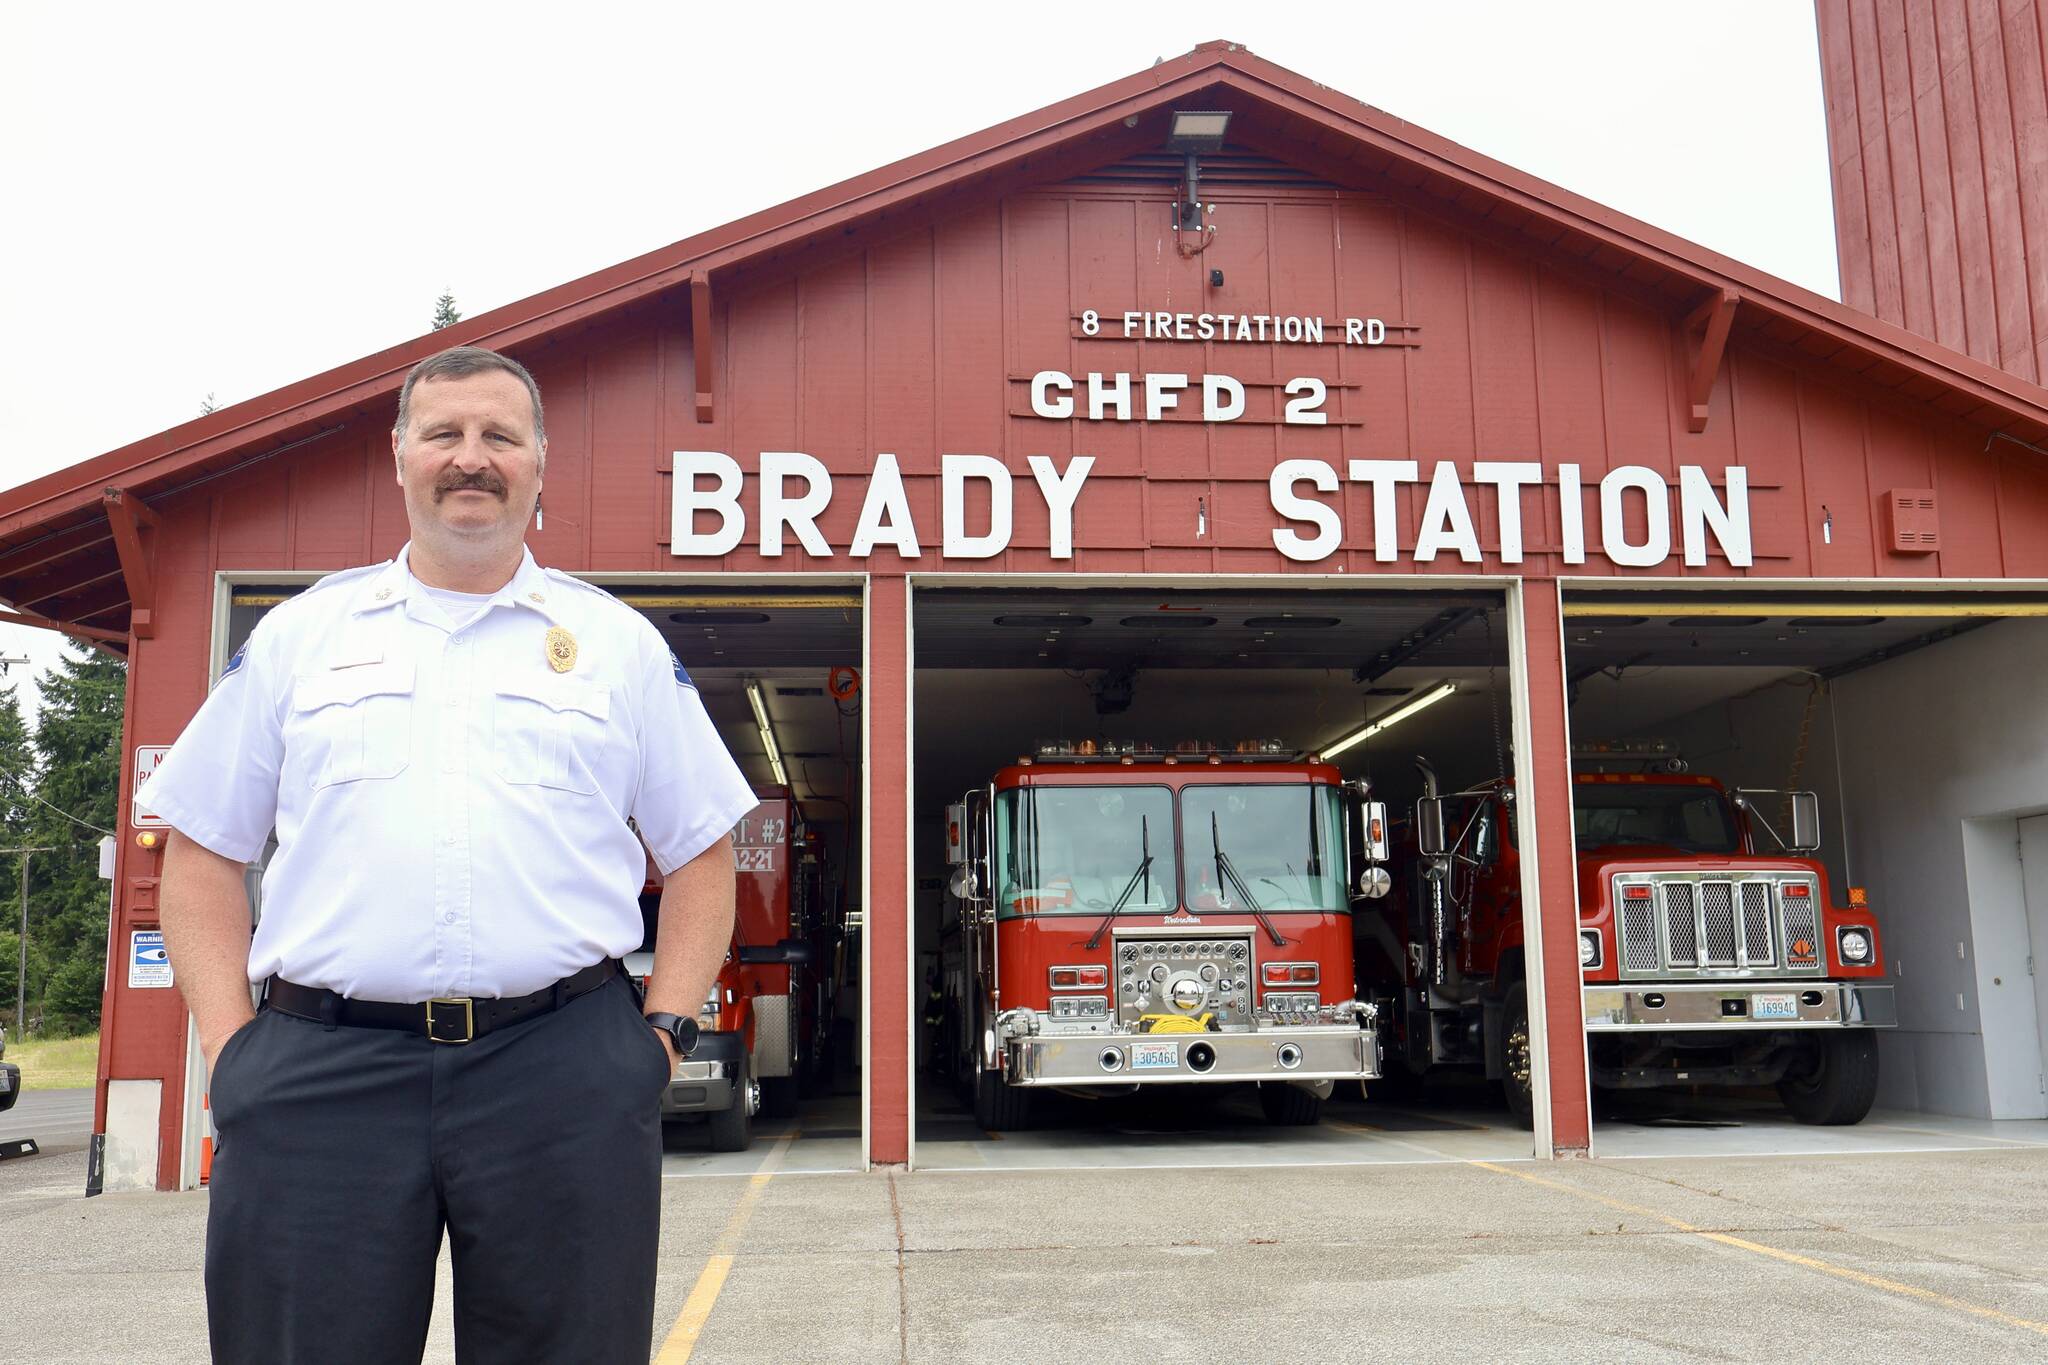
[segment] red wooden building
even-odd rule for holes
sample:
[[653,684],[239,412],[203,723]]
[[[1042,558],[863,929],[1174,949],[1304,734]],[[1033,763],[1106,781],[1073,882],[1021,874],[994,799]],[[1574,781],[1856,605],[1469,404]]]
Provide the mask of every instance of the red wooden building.
[[[1130,77],[0,493],[0,592],[20,619],[56,624],[128,655],[127,751],[172,743],[257,610],[326,571],[389,557],[406,535],[387,445],[397,387],[410,364],[453,342],[485,344],[522,358],[544,387],[552,445],[537,558],[616,589],[670,633],[754,778],[770,780],[740,688],[762,677],[807,812],[840,823],[850,909],[858,909],[865,1152],[871,1162],[912,1161],[916,1006],[931,940],[932,827],[944,796],[1076,714],[1065,677],[1125,661],[1158,684],[1158,724],[1256,728],[1310,750],[1385,704],[1372,696],[1451,674],[1474,683],[1409,734],[1476,771],[1514,769],[1536,1041],[1538,1151],[1581,1152],[1593,1141],[1580,1006],[1569,741],[1740,695],[1756,670],[1884,669],[1980,638],[1985,619],[2036,614],[2048,556],[2048,391],[1969,352],[1800,289],[1499,164],[1223,42]],[[134,761],[124,775],[98,1115],[110,1180],[192,1184],[200,1098],[180,998],[125,971],[134,934],[154,928],[159,857],[130,825]],[[1223,114],[1228,125],[1192,152],[1174,140],[1176,114]],[[858,711],[816,697],[832,665],[860,668]],[[1397,791],[1405,748],[1347,757]],[[1475,602],[1480,614],[1439,637],[1431,625]],[[1302,643],[1302,618],[1340,622]]]

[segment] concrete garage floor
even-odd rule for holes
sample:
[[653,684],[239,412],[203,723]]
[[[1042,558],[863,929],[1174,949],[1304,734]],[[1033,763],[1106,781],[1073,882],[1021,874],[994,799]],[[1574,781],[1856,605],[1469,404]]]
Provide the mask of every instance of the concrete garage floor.
[[[1066,1361],[1381,1357],[1417,1361],[1563,1357],[1584,1360],[2040,1359],[2048,1349],[2048,1153],[2025,1150],[1808,1157],[1115,1171],[778,1174],[797,1142],[779,1139],[757,1154],[753,1176],[666,1181],[656,1341],[659,1361]],[[0,1235],[9,1249],[0,1362],[203,1361],[205,1353],[200,1273],[205,1194],[78,1197],[84,1159],[76,1154],[0,1166]],[[453,1359],[445,1279],[428,1359]]]

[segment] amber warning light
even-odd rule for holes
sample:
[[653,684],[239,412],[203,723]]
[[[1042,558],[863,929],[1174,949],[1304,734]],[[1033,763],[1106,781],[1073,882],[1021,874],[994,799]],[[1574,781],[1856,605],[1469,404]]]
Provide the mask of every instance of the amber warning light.
[[1856,886],[1847,887],[1848,904],[1852,907],[1859,908],[1866,908],[1868,904],[1867,888]]

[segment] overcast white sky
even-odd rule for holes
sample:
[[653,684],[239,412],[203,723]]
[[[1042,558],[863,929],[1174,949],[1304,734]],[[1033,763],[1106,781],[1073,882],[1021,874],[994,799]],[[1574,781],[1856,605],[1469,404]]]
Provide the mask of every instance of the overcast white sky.
[[[20,483],[197,416],[205,395],[232,404],[426,331],[435,297],[446,287],[474,314],[1109,81],[1218,37],[1517,167],[1829,296],[1839,296],[1814,13],[1802,0],[1723,0],[1715,5],[1521,0],[1336,4],[1232,3],[965,5],[444,4],[9,3],[0,18],[0,487]],[[53,636],[0,626],[0,654],[54,658]]]

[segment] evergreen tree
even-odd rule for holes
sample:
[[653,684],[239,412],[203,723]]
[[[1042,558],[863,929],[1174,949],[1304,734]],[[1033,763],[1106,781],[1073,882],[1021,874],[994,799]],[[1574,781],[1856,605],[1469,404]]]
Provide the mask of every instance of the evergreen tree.
[[456,303],[452,290],[445,290],[437,300],[432,322],[432,330],[438,331],[460,320],[463,315],[457,310]]
[[[0,690],[0,847],[17,848],[32,843],[27,792],[35,781],[35,757],[25,725],[16,688],[10,685]],[[14,1017],[20,963],[18,854],[0,853],[0,1014],[18,1036],[20,1022]]]
[[98,875],[97,839],[114,828],[121,768],[121,732],[126,676],[126,663],[98,651],[67,651],[42,684],[43,703],[34,740],[39,778],[28,814],[32,843],[54,847],[31,861],[29,1015],[51,1037],[91,1030],[98,1022],[105,967],[110,888]]

